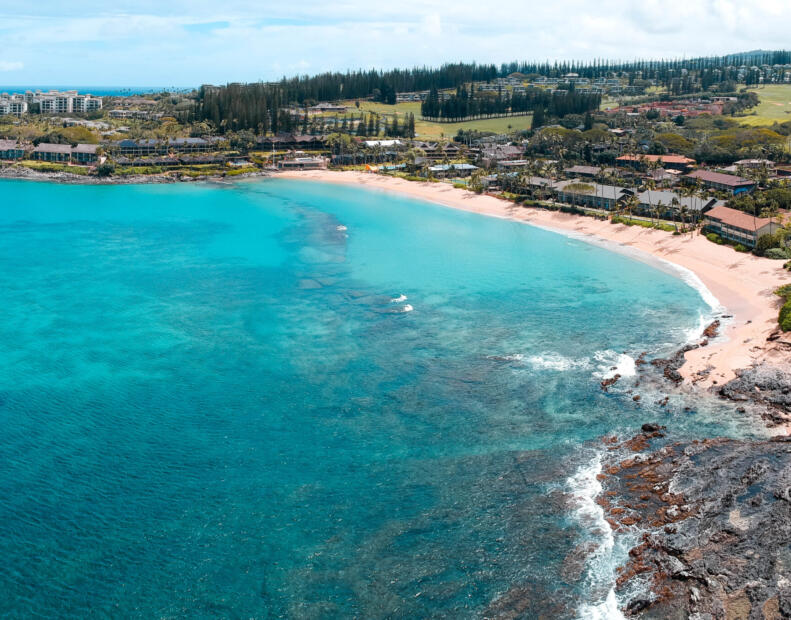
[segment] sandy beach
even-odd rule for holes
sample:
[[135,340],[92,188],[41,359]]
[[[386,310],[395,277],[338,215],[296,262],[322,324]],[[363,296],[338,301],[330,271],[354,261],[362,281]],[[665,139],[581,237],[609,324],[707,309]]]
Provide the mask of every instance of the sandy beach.
[[685,364],[680,370],[686,381],[704,388],[725,383],[735,377],[735,371],[763,362],[781,366],[787,366],[787,355],[781,346],[767,341],[768,336],[777,329],[777,316],[781,302],[773,292],[778,287],[791,281],[791,274],[783,270],[781,261],[774,261],[736,252],[727,246],[718,246],[696,233],[675,236],[667,232],[635,226],[614,225],[607,221],[522,206],[491,196],[479,195],[441,183],[422,183],[362,172],[306,171],[280,173],[279,177],[347,184],[385,191],[395,192],[454,208],[481,214],[520,221],[592,241],[604,240],[619,245],[625,252],[642,252],[693,272],[714,296],[722,307],[722,313],[733,317],[725,320],[719,336],[708,345],[688,352]]

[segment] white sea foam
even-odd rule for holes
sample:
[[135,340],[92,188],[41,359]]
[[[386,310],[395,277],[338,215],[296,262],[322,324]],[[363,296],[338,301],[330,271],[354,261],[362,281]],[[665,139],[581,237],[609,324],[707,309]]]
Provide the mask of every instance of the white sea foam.
[[619,604],[614,589],[611,589],[608,594],[606,600],[597,604],[587,604],[578,610],[579,620],[621,620],[626,618],[619,608]]
[[409,304],[403,305],[402,312],[407,313],[405,312],[410,312],[414,310],[413,306]]
[[631,377],[636,375],[636,366],[635,359],[624,353],[619,353],[609,350],[595,352],[594,358],[598,364],[598,371],[595,375],[603,379],[608,379],[618,375],[622,377]]
[[541,355],[531,356],[526,361],[531,365],[537,368],[559,371],[566,371],[575,368],[582,368],[588,366],[590,362],[587,358],[583,359],[575,359],[566,357],[556,353],[542,353]]
[[574,516],[581,526],[597,538],[597,546],[588,560],[588,574],[587,578],[591,599],[598,598],[607,592],[603,600],[585,603],[578,611],[578,618],[586,620],[620,620],[624,618],[619,608],[619,602],[614,591],[616,567],[623,562],[627,554],[627,547],[622,543],[617,542],[610,526],[606,521],[604,510],[595,500],[602,491],[602,485],[597,476],[602,472],[602,454],[597,454],[590,463],[582,467],[567,480],[567,485],[574,499]]
[[346,231],[349,229],[344,225],[339,225],[335,227],[337,231]]
[[406,301],[408,299],[406,295],[402,294],[397,297],[390,300],[391,303],[402,303]]
[[685,331],[685,344],[690,344],[697,343],[702,337],[704,331],[708,323],[708,318],[701,314],[699,316],[698,323],[694,326]]

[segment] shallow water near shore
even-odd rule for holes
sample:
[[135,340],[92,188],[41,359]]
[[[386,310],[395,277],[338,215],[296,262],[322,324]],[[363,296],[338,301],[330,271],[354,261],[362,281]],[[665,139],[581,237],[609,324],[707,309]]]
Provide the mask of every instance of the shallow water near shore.
[[598,382],[617,368],[627,379],[640,352],[665,356],[678,348],[711,310],[698,291],[670,273],[597,246],[528,226],[353,187],[275,179],[230,185],[76,186],[0,181],[0,274],[4,319],[0,324],[0,549],[6,570],[0,573],[0,615],[188,617],[478,617],[517,608],[523,617],[613,616],[612,572],[629,541],[610,540],[592,503],[600,436],[632,433],[647,420],[668,425],[674,438],[745,434],[750,422],[716,401],[676,398],[663,409],[649,393],[637,404],[625,386],[603,393]]

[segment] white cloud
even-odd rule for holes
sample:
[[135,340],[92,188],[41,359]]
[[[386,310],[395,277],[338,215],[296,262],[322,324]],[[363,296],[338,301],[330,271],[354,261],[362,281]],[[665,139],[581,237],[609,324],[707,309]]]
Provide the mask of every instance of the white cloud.
[[[55,0],[40,0],[22,8],[0,7],[0,49],[9,49],[25,60],[26,82],[85,83],[116,85],[195,85],[205,82],[270,79],[291,73],[362,68],[429,65],[462,60],[499,63],[515,60],[670,58],[789,47],[788,26],[791,21],[790,0],[591,0],[556,0],[544,3],[504,0],[483,7],[479,0],[460,0],[450,4],[436,0],[402,0],[398,3],[372,3],[359,0],[343,0],[330,6],[317,0],[286,3],[274,0],[114,0],[82,0],[78,7]],[[20,70],[18,63],[0,62],[0,71]],[[223,23],[216,29],[184,28],[205,23]]]

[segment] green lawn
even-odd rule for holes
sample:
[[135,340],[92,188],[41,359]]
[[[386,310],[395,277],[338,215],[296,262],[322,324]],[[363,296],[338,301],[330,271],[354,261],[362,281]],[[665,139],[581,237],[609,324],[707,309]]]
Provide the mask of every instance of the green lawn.
[[[529,129],[532,121],[532,116],[521,116],[478,120],[455,123],[443,123],[429,122],[420,120],[420,102],[412,102],[390,105],[367,101],[360,101],[360,110],[367,112],[374,112],[391,118],[395,113],[401,118],[408,113],[414,113],[416,121],[415,126],[417,137],[424,139],[438,139],[443,137],[449,139],[456,135],[459,129],[469,130],[488,131],[499,133],[518,130]],[[349,106],[350,112],[354,113],[358,111],[353,101],[344,103]]]
[[737,117],[738,122],[754,126],[771,125],[777,122],[791,121],[791,85],[769,85],[750,89],[757,94],[761,103],[745,117]]

